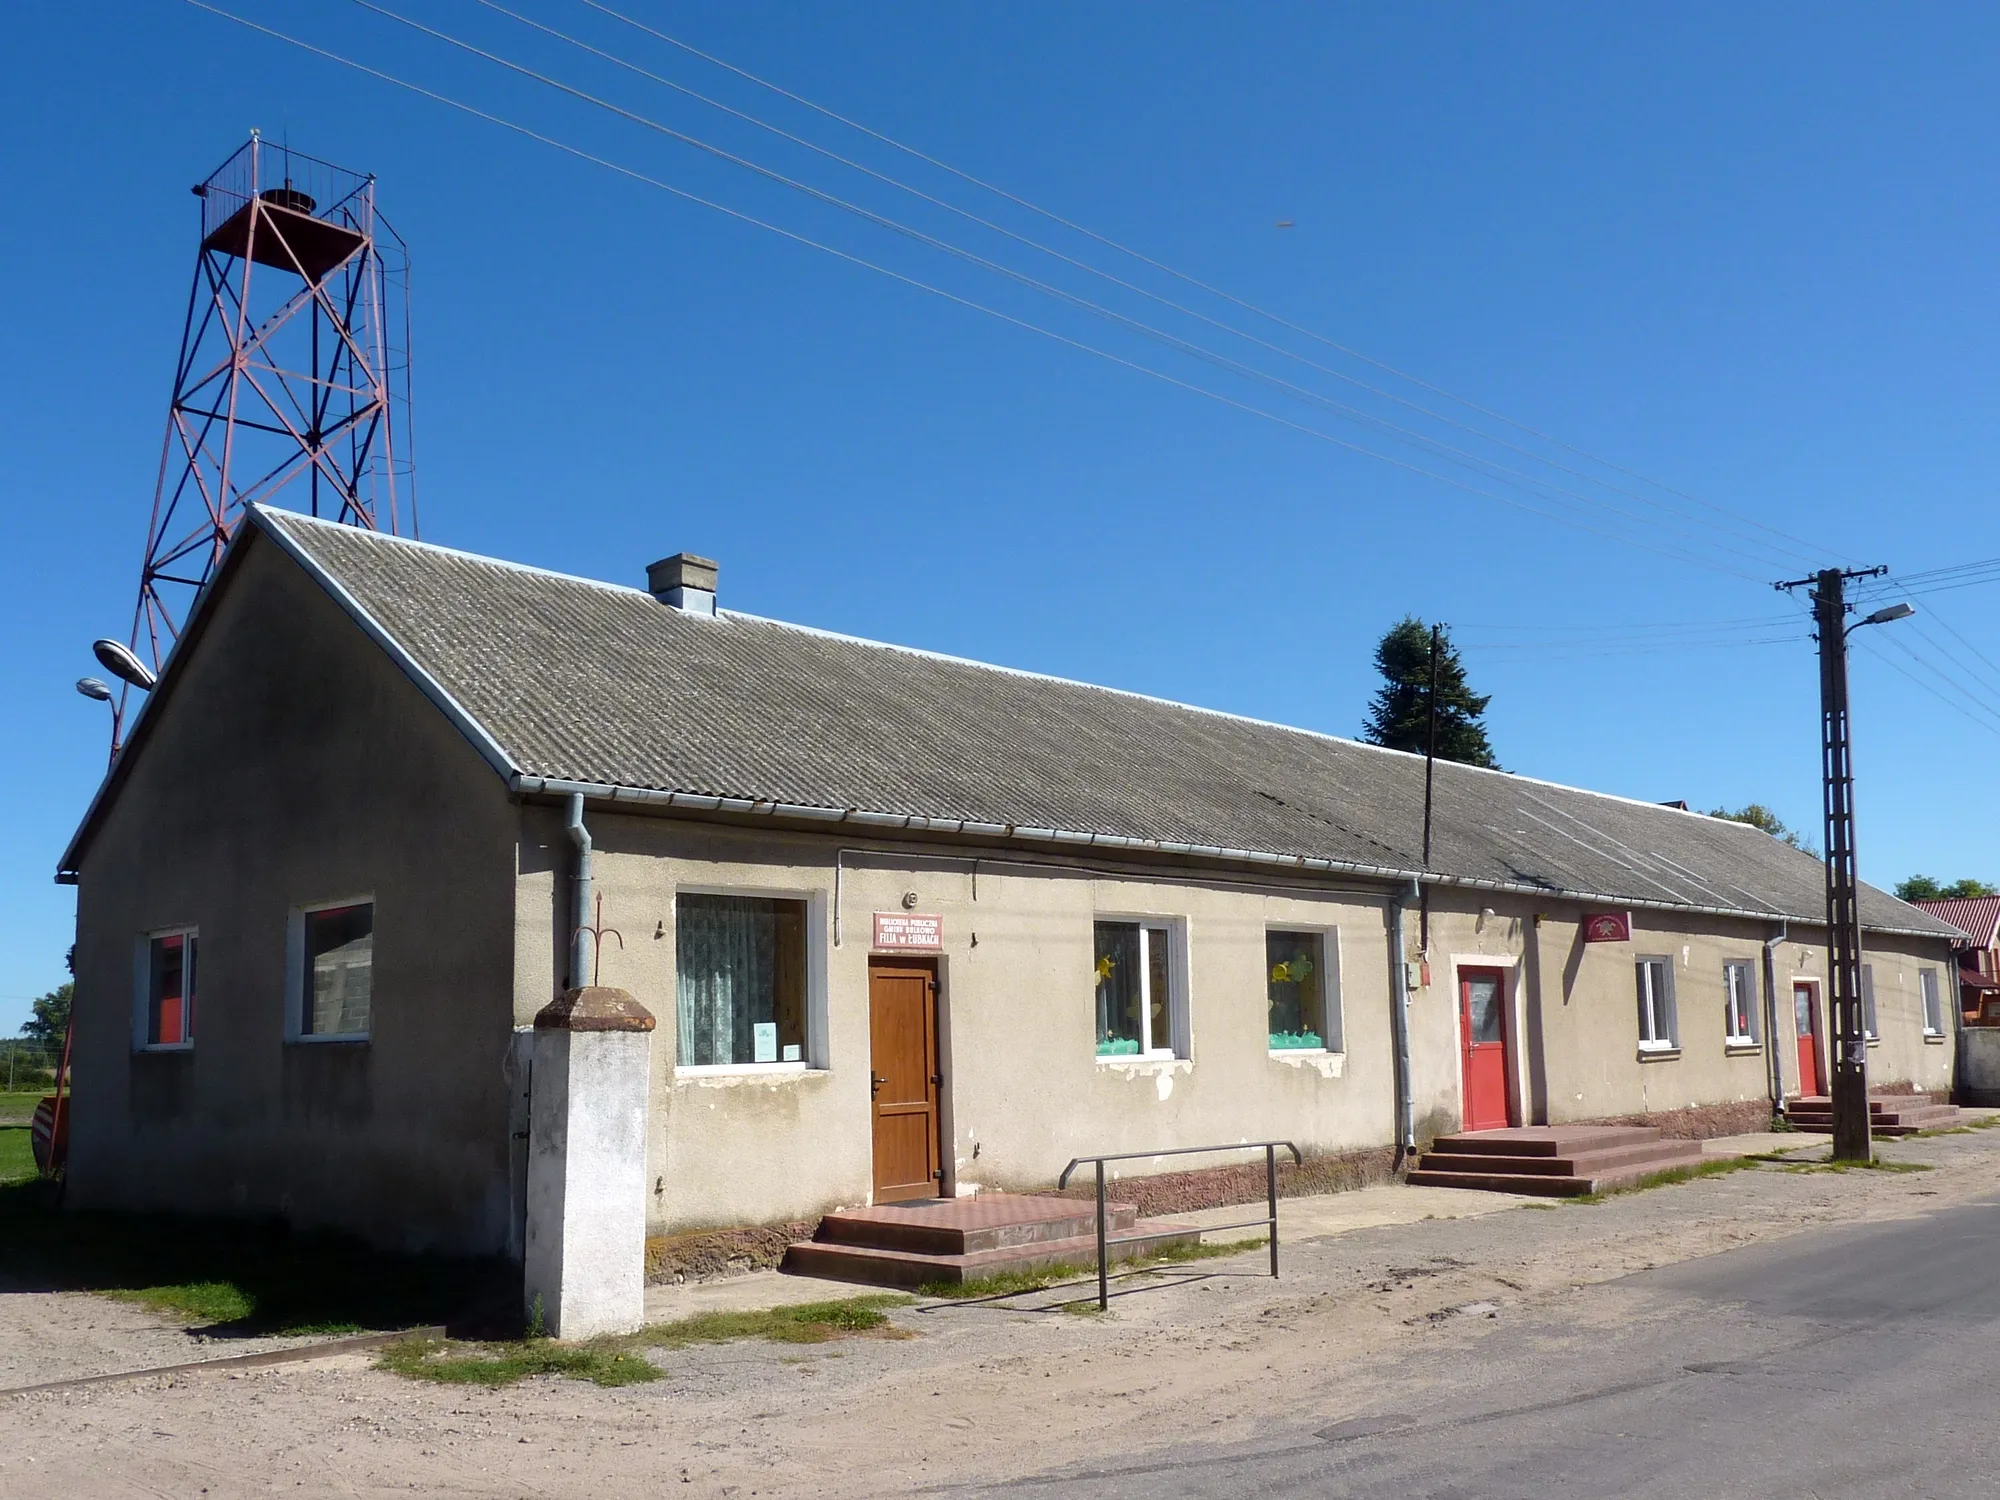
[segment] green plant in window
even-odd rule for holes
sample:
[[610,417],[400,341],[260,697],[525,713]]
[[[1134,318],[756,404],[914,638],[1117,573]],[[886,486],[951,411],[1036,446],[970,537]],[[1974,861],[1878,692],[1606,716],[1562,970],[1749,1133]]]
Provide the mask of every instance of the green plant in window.
[[1136,1055],[1140,1050],[1137,1038],[1113,1038],[1098,1041],[1095,1054],[1102,1056]]
[[1272,1032],[1269,1037],[1269,1047],[1272,1051],[1295,1050],[1320,1050],[1325,1045],[1321,1035],[1309,1030],[1304,1030],[1297,1032]]

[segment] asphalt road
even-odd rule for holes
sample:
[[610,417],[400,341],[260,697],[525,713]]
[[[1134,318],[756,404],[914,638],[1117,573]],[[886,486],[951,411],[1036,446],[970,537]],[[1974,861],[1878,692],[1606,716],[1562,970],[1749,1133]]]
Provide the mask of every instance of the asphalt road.
[[1057,1500],[1186,1497],[1451,1497],[1466,1500],[1566,1497],[1982,1497],[2000,1496],[2000,1197],[1888,1224],[1820,1230],[1587,1288],[1542,1312],[1474,1309],[1464,1316],[1487,1322],[1408,1359],[1357,1417],[1353,1392],[1331,1393],[1325,1409],[1350,1415],[1271,1434],[1251,1447],[1173,1446],[1132,1464],[1079,1469],[958,1493]]

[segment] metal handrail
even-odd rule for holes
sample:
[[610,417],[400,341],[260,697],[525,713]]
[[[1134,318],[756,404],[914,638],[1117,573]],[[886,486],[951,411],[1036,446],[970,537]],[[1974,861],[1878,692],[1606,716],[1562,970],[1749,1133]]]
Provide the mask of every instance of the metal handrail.
[[1190,1154],[1205,1154],[1262,1149],[1266,1157],[1267,1213],[1266,1219],[1203,1227],[1203,1232],[1264,1226],[1268,1234],[1270,1273],[1274,1280],[1278,1275],[1278,1232],[1276,1152],[1280,1147],[1290,1152],[1295,1163],[1302,1164],[1302,1155],[1291,1141],[1262,1141],[1079,1157],[1071,1160],[1058,1178],[1058,1190],[1066,1188],[1073,1172],[1084,1163],[1095,1163],[1097,1265],[1099,1310],[1108,1310],[1108,1247],[1176,1237],[1184,1231],[1175,1230],[1111,1237],[1107,1235],[1105,1163]]

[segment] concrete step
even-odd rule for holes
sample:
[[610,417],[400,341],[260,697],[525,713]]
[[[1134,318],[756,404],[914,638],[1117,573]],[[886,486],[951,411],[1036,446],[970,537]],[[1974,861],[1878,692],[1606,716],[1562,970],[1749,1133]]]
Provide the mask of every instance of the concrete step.
[[[1591,1180],[1543,1173],[1524,1173],[1505,1170],[1471,1171],[1430,1171],[1420,1167],[1408,1174],[1406,1180],[1410,1185],[1470,1189],[1535,1196],[1563,1197],[1584,1195],[1594,1190]],[[1521,1158],[1498,1158],[1495,1165],[1504,1166],[1517,1165]]]
[[1475,1154],[1520,1157],[1558,1157],[1656,1142],[1663,1137],[1658,1128],[1629,1126],[1561,1126],[1557,1127],[1522,1127],[1457,1133],[1439,1137],[1432,1150],[1449,1155]]
[[[995,1193],[970,1198],[875,1206],[826,1215],[814,1235],[815,1242],[934,1255],[957,1256],[1085,1237],[1094,1238],[1096,1229],[1094,1201]],[[1107,1230],[1113,1234],[1132,1229],[1138,1217],[1135,1205],[1107,1203]]]
[[1656,1140],[1559,1156],[1500,1155],[1489,1153],[1432,1152],[1421,1159],[1418,1169],[1426,1171],[1490,1173],[1496,1171],[1519,1174],[1595,1177],[1628,1169],[1657,1170],[1701,1159],[1701,1150],[1697,1142]]
[[[782,1269],[795,1273],[878,1286],[914,1288],[930,1283],[960,1284],[1005,1272],[1030,1272],[1057,1269],[1090,1269],[1096,1265],[1097,1246],[1094,1231],[1087,1235],[1009,1245],[959,1254],[939,1254],[820,1241],[799,1242],[789,1246]],[[1141,1243],[1110,1247],[1112,1258],[1150,1254],[1172,1246],[1199,1243],[1202,1231],[1195,1227],[1153,1220],[1137,1222],[1135,1231],[1160,1236]]]

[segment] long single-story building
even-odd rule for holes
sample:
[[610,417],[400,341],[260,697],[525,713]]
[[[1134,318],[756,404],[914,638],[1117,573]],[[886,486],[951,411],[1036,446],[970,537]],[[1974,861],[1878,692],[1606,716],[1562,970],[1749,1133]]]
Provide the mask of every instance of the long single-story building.
[[[758,618],[717,607],[715,566],[683,555],[652,566],[647,587],[617,587],[258,508],[235,537],[59,866],[79,886],[70,1200],[80,1206],[276,1214],[398,1246],[520,1255],[534,1018],[586,978],[624,991],[658,1021],[643,1047],[644,1223],[650,1233],[802,1220],[839,1206],[1048,1186],[1071,1157],[1281,1137],[1318,1156],[1406,1147],[1445,1130],[1705,1111],[1754,1115],[1828,1078],[1821,864],[1750,826],[1450,762],[1436,766],[1434,856],[1423,864],[1424,760],[1299,729]],[[1865,888],[1873,1085],[1948,1090],[1954,1070],[1953,927]]]

